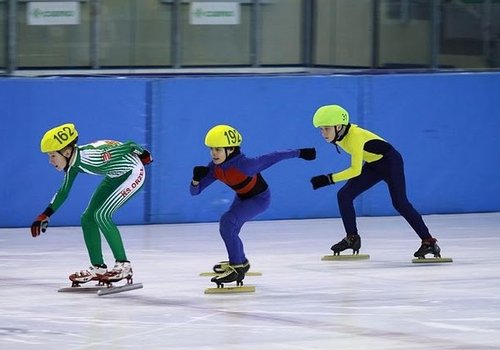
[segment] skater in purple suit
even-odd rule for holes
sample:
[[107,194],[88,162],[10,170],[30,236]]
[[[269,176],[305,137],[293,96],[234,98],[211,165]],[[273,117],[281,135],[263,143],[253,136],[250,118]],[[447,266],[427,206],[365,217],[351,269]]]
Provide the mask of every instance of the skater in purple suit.
[[229,259],[216,264],[213,269],[218,275],[211,280],[218,284],[242,281],[250,267],[249,262],[245,255],[242,241],[239,236],[243,224],[266,210],[270,204],[271,195],[266,182],[260,173],[274,164],[283,160],[293,158],[301,158],[307,160],[314,160],[316,156],[316,150],[312,148],[306,148],[273,152],[254,158],[248,158],[239,151],[242,140],[241,134],[231,126],[225,125],[218,125],[209,130],[205,138],[205,145],[209,147],[212,160],[207,166],[195,166],[193,170],[193,176],[190,186],[191,195],[197,195],[216,180],[223,182],[235,191],[236,195],[228,211],[221,216],[219,230],[226,247]]

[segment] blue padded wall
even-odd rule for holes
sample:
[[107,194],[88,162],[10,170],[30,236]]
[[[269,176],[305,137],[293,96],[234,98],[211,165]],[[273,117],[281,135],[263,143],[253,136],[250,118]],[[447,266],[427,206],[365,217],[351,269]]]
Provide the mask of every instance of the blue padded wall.
[[311,117],[317,105],[332,101],[332,97],[351,108],[357,108],[357,80],[347,77],[335,79],[324,77],[229,77],[225,78],[181,78],[164,80],[158,84],[158,113],[153,130],[153,142],[156,148],[155,178],[152,187],[159,195],[154,197],[152,222],[175,222],[216,220],[234,198],[234,192],[221,183],[215,183],[197,197],[191,197],[188,188],[193,166],[207,164],[210,160],[208,148],[204,144],[204,138],[207,131],[216,124],[228,124],[237,128],[243,136],[242,152],[251,157],[281,149],[320,146],[321,150],[318,162],[309,162],[299,159],[286,160],[263,172],[264,177],[270,186],[272,193],[272,203],[270,209],[259,217],[263,219],[278,219],[338,215],[334,191],[313,192],[310,187],[309,178],[314,175],[334,169],[334,164],[343,161],[333,151],[333,147],[322,142],[318,131],[312,127]]
[[[497,151],[498,136],[500,132],[500,74],[462,74],[412,75],[380,76],[374,77],[374,83],[367,93],[370,98],[369,108],[365,112],[366,126],[380,133],[394,144],[401,152],[405,159],[408,195],[415,207],[423,214],[495,211],[500,210],[500,183],[498,175],[500,170],[500,158]],[[363,198],[363,212],[368,215],[394,214],[384,185],[380,185]]]
[[[60,78],[62,79],[0,79],[0,104],[3,121],[1,125],[0,152],[4,161],[0,175],[2,184],[1,190],[2,206],[0,210],[0,226],[29,226],[35,217],[44,210],[63,181],[63,174],[59,172],[48,163],[48,157],[40,152],[40,140],[45,131],[57,125],[68,122],[74,122],[79,132],[79,145],[102,139],[126,140],[131,139],[141,144],[145,143],[146,128],[145,115],[145,87],[148,81],[137,79],[131,80],[125,79]],[[52,218],[51,225],[80,225],[80,216],[87,204],[93,191],[100,181],[100,177],[84,174],[79,174],[67,201]],[[146,191],[142,191],[118,212],[116,218],[119,223],[135,223],[142,222],[144,215],[144,204]]]
[[[58,124],[70,121],[76,124],[80,133],[80,144],[100,139],[133,140],[152,149],[155,162],[149,167],[146,188],[118,212],[115,219],[118,224],[160,223],[214,221],[225,211],[233,197],[233,192],[221,183],[215,183],[197,197],[191,197],[188,188],[193,166],[208,163],[209,153],[203,142],[206,131],[216,124],[228,123],[239,129],[244,138],[242,150],[247,156],[255,156],[276,150],[315,146],[318,151],[318,159],[312,162],[296,159],[286,160],[262,172],[272,191],[272,207],[256,219],[288,219],[338,216],[336,193],[341,184],[312,192],[309,181],[310,176],[341,170],[350,163],[346,153],[337,154],[333,146],[325,143],[311,123],[312,116],[318,105],[339,103],[349,110],[352,122],[372,130],[393,144],[402,153],[405,160],[409,199],[422,214],[500,211],[499,160],[496,143],[500,129],[500,73],[462,74],[413,74],[389,75],[172,77],[164,78],[67,78],[41,79],[0,79],[0,105],[2,116],[0,150],[4,163],[0,174],[2,206],[0,210],[0,227],[27,226],[46,206],[62,181],[62,174],[54,170],[39,149],[40,138],[46,130]],[[80,217],[100,177],[80,174],[68,200],[52,218],[52,225],[79,225]],[[379,184],[356,200],[358,215],[395,215],[385,184]]]

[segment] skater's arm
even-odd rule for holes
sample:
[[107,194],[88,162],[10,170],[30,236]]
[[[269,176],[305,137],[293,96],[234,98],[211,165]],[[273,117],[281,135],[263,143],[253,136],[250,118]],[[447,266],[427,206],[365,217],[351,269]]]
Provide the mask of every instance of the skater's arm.
[[142,155],[145,151],[145,149],[136,143],[132,141],[127,141],[123,143],[117,143],[112,146],[108,151],[112,156],[119,157],[128,154],[133,153],[137,155]]
[[362,167],[363,163],[363,149],[361,145],[360,149],[356,148],[351,155],[351,163],[350,167],[342,171],[335,173],[331,174],[332,179],[335,183],[353,178],[361,174]]
[[393,147],[376,134],[353,125],[345,139],[338,142],[339,145],[351,155],[351,163],[350,167],[340,172],[331,174],[332,181],[336,182],[350,179],[360,175],[361,173],[364,161],[372,162],[381,159],[383,154]]
[[332,181],[335,182],[347,180],[360,175],[365,161],[372,162],[381,159],[383,154],[392,149],[391,145],[377,135],[369,131],[360,128],[356,126],[356,127],[352,129],[344,140],[337,142],[345,151],[351,155],[351,163],[350,167],[340,172],[331,174]]
[[190,183],[190,191],[191,195],[197,195],[203,191],[207,187],[216,180],[213,174],[213,166],[207,166],[195,166],[193,169],[193,177]]
[[278,151],[263,155],[253,158],[242,158],[240,164],[238,164],[238,167],[245,175],[252,176],[257,174],[275,164],[283,160],[288,159],[295,158],[299,157],[300,153],[299,149],[292,150]]
[[77,171],[70,168],[66,174],[64,180],[63,184],[52,199],[48,207],[39,215],[31,225],[31,231],[32,237],[36,237],[40,235],[40,233],[45,232],[48,226],[50,217],[62,204],[66,199],[74,181],[77,175]]
[[65,175],[63,183],[52,199],[49,205],[53,212],[56,212],[60,206],[64,203],[68,196],[78,172],[75,168],[70,168]]
[[118,157],[126,155],[131,153],[136,154],[144,165],[148,165],[148,164],[152,163],[153,159],[151,153],[147,150],[138,144],[132,141],[128,141],[123,143],[118,143],[112,147],[109,151],[112,157]]
[[363,162],[362,151],[362,147],[360,152],[354,151],[351,155],[351,166],[343,171],[336,173],[332,173],[311,177],[310,181],[314,190],[337,183],[337,182],[345,180],[358,176],[361,172]]

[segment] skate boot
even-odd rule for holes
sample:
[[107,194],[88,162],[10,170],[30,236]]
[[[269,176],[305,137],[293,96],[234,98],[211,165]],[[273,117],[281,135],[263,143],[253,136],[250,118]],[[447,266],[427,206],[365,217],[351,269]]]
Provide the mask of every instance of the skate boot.
[[433,238],[428,238],[430,239],[423,239],[420,248],[414,253],[414,257],[421,259],[425,259],[425,255],[429,254],[433,254],[435,258],[441,258],[440,254],[441,250],[439,246],[437,244],[437,239]]
[[353,235],[348,235],[343,239],[339,242],[335,244],[331,247],[331,249],[334,253],[334,255],[339,255],[341,251],[343,251],[347,249],[352,249],[353,251],[353,255],[355,254],[359,254],[359,250],[361,246],[361,239],[359,235],[357,234],[351,234]]
[[228,269],[229,261],[220,261],[220,262],[214,265],[213,267],[213,271],[218,274],[223,273]]
[[109,284],[115,282],[121,281],[122,279],[126,279],[128,284],[133,284],[132,279],[133,273],[131,265],[129,261],[124,261],[122,262],[116,262],[112,270],[104,274],[101,279],[101,282]]
[[[213,271],[218,274],[222,274],[223,273],[227,270],[229,265],[229,261],[221,261],[213,266]],[[244,271],[245,273],[249,271],[250,265],[248,260],[242,264],[245,266],[246,270]]]
[[101,265],[99,266],[90,266],[87,270],[83,270],[74,273],[69,276],[69,278],[72,282],[72,287],[78,287],[80,284],[89,282],[90,281],[97,281],[100,283],[102,278],[107,272],[107,265]]
[[235,265],[230,263],[226,265],[227,267],[225,271],[221,274],[212,278],[210,281],[216,283],[218,287],[223,287],[223,284],[226,283],[237,282],[237,286],[243,285],[243,280],[247,271],[251,268],[248,260],[246,260],[243,264],[239,264]]

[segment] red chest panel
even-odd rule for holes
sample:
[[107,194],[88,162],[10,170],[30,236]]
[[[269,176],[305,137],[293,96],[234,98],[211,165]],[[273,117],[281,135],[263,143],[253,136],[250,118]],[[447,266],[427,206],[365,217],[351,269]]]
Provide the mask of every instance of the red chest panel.
[[249,192],[255,185],[257,181],[257,176],[250,177],[246,175],[239,170],[235,168],[223,169],[220,167],[216,166],[214,170],[214,177],[229,186],[239,194],[243,194]]

